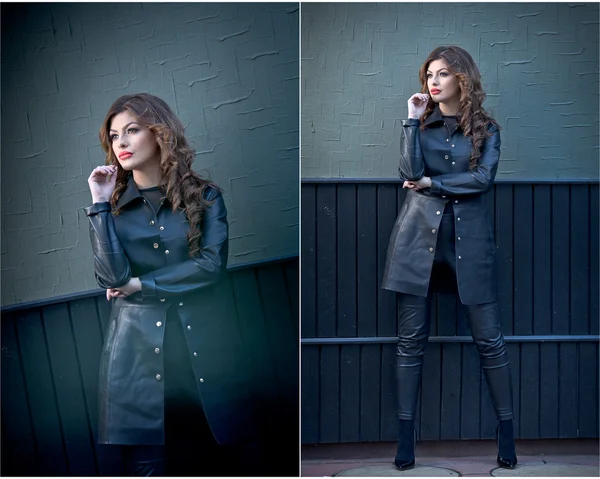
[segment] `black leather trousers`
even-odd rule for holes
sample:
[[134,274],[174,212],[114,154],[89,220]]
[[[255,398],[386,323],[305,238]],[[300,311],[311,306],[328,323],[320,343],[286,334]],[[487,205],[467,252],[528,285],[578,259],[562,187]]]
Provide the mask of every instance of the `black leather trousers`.
[[[423,358],[430,331],[431,287],[428,298],[398,292],[398,335],[395,367],[397,388],[398,419],[414,420],[419,388],[421,381]],[[498,420],[513,419],[513,398],[510,366],[503,335],[500,328],[497,302],[466,306],[468,311],[468,324],[480,356],[480,360],[489,389]],[[439,230],[433,267],[448,266],[456,275],[454,241],[454,219],[450,205],[444,213]]]

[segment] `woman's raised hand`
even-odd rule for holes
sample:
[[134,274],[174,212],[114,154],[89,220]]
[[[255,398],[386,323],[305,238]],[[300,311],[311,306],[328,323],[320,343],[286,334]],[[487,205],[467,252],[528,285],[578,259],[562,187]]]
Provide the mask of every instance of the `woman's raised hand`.
[[93,170],[88,179],[88,184],[92,195],[93,203],[100,202],[110,201],[110,198],[114,190],[116,182],[117,170],[116,165],[110,165],[106,166],[98,166]]
[[425,111],[429,99],[429,95],[424,93],[416,93],[408,99],[408,118],[413,118],[417,119],[421,117]]

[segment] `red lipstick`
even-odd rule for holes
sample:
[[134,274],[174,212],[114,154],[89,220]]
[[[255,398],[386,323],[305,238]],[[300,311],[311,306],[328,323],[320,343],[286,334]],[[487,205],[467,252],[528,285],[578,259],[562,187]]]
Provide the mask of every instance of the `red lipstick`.
[[121,152],[119,155],[119,157],[120,159],[127,158],[133,155],[129,152]]

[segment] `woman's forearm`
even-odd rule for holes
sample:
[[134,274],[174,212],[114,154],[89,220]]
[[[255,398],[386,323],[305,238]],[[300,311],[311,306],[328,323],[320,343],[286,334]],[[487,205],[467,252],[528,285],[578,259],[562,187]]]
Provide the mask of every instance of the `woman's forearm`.
[[420,134],[419,127],[420,123],[419,119],[414,118],[410,118],[402,121],[402,129],[400,145],[399,175],[402,179],[410,181],[416,181],[422,178],[424,174],[424,163],[423,156],[420,144]]
[[110,203],[106,202],[95,202],[92,206],[84,208],[90,222],[90,237],[93,251],[95,272],[96,279],[99,286],[105,289],[112,288],[118,288],[128,283],[131,277],[131,272],[130,265],[120,242],[116,234],[114,222],[112,217]]

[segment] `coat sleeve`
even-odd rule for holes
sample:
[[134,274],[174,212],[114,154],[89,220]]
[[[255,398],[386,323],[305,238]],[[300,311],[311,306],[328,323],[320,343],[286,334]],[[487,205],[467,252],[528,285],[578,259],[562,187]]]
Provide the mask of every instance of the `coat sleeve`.
[[131,277],[131,271],[129,261],[116,234],[115,226],[111,211],[111,206],[109,202],[98,202],[84,209],[90,224],[90,236],[93,252],[96,282],[104,289],[120,287],[128,283]]
[[439,175],[431,177],[431,193],[435,195],[456,195],[479,194],[487,192],[493,184],[497,171],[500,153],[501,140],[499,130],[494,127],[492,131],[492,136],[486,139],[484,143],[478,166],[472,171]]
[[400,146],[399,175],[402,180],[416,181],[422,178],[424,174],[424,161],[420,143],[420,132],[419,130],[420,120],[411,118],[402,121],[402,130],[400,142]]
[[226,207],[222,195],[214,189],[210,189],[207,199],[214,200],[213,204],[207,208],[202,223],[203,234],[201,239],[200,250],[196,256],[179,263],[163,267],[143,275],[139,278],[142,285],[142,298],[165,298],[171,296],[193,292],[217,284],[222,278],[226,271],[228,255],[228,227]]

